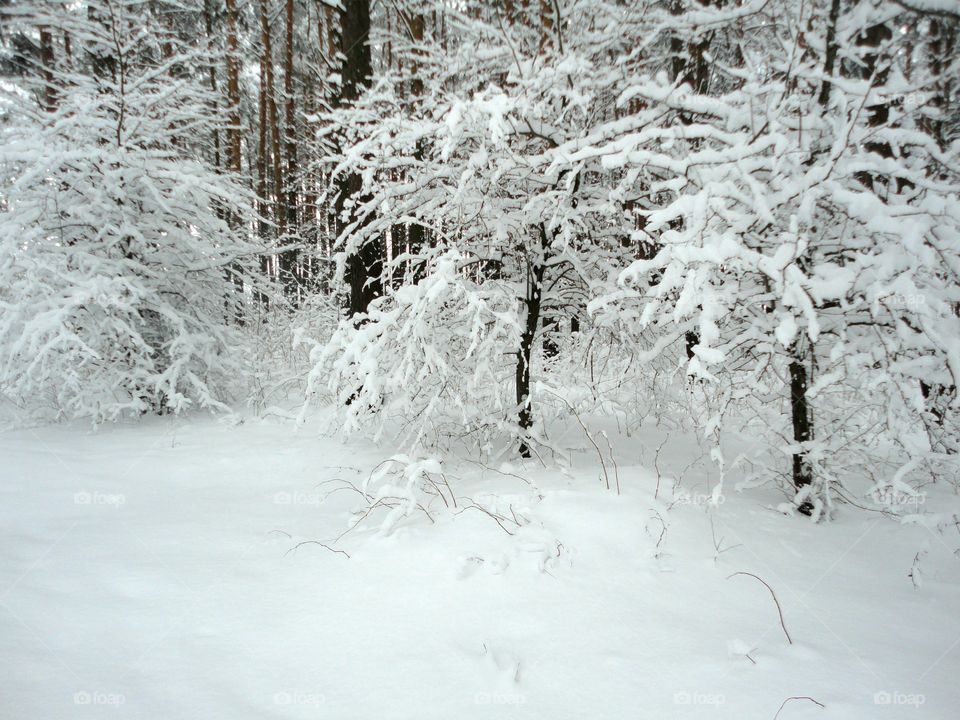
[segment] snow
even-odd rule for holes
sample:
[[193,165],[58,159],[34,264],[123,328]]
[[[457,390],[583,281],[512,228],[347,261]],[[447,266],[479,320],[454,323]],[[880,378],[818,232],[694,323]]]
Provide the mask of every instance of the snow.
[[[0,516],[5,537],[0,549],[0,717],[9,718],[355,718],[774,718],[801,719],[951,718],[960,700],[960,567],[955,552],[960,537],[937,534],[931,522],[898,523],[877,513],[840,509],[833,522],[817,524],[775,511],[783,495],[764,487],[737,494],[735,471],[726,466],[723,496],[714,497],[719,472],[692,438],[674,434],[650,469],[664,433],[648,428],[629,440],[606,428],[618,454],[621,495],[605,489],[579,426],[554,429],[555,445],[572,447],[570,469],[515,462],[496,471],[450,457],[441,465],[424,458],[422,470],[443,473],[459,507],[429,506],[433,524],[419,511],[400,519],[393,531],[380,529],[385,512],[362,522],[337,542],[358,506],[355,492],[328,492],[346,481],[360,485],[393,450],[357,439],[342,443],[319,417],[296,429],[288,420],[244,418],[242,423],[182,415],[99,429],[67,425],[0,434]],[[729,438],[722,452],[729,459],[750,446],[750,438]],[[752,573],[774,590],[793,644],[788,643],[770,592],[754,577],[733,573]],[[503,527],[470,503],[520,521]]]

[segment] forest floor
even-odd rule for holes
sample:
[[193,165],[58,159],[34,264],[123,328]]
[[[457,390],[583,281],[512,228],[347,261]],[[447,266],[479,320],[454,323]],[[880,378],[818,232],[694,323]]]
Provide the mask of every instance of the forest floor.
[[719,474],[692,439],[675,436],[652,461],[664,435],[655,429],[615,441],[618,468],[605,459],[612,488],[606,489],[596,451],[575,423],[556,432],[555,442],[570,444],[569,469],[545,468],[537,462],[492,468],[451,460],[445,468],[449,509],[438,499],[384,533],[380,508],[340,539],[361,497],[348,489],[326,497],[333,488],[359,484],[392,450],[366,441],[348,441],[280,419],[178,417],[100,428],[61,426],[0,433],[0,717],[12,720],[76,718],[250,718],[418,719],[539,718],[550,720],[725,718],[748,720],[954,718],[960,703],[960,533],[937,533],[922,516],[909,523],[841,505],[832,521],[819,524],[775,511],[784,496],[772,487],[737,492],[730,477],[715,505],[708,501]]

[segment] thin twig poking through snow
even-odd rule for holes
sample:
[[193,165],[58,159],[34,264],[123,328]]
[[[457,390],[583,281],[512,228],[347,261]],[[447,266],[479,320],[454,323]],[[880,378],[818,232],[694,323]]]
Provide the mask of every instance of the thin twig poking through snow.
[[661,471],[659,465],[660,453],[665,444],[668,442],[670,436],[669,433],[667,435],[658,447],[655,454],[654,461],[654,466],[656,473],[657,479],[654,498],[657,499],[658,497],[661,481]]
[[345,556],[349,559],[351,556],[344,550],[333,548],[326,544],[319,541],[307,540],[299,543],[287,551],[284,555],[285,556],[295,551],[300,547],[304,545],[313,544],[321,546],[323,548],[335,553],[341,554]]
[[[667,530],[667,526],[663,518],[658,511],[651,509],[653,513],[654,517],[651,517],[651,520],[655,519],[661,523],[661,530],[658,537],[655,549],[654,557],[659,560],[662,554],[661,545],[664,539]],[[647,527],[647,531],[649,534],[649,527]]]
[[753,573],[738,571],[728,576],[727,579],[740,575],[749,576],[755,578],[767,587],[773,599],[777,609],[781,626],[789,644],[793,644],[792,639],[786,628],[781,606],[774,591],[768,583]]
[[539,500],[543,500],[544,496],[539,490],[535,483],[528,479],[515,473],[502,470],[496,468],[479,461],[468,458],[464,458],[464,461],[470,463],[477,465],[486,470],[497,473],[503,476],[516,478],[521,481],[529,487],[536,491],[537,496]]
[[712,514],[709,516],[712,536],[715,549],[714,561],[715,565],[718,561],[719,557],[722,553],[736,548],[741,546],[741,544],[737,544],[729,547],[723,547],[724,536],[721,536],[719,540],[717,539],[714,521]]
[[603,438],[607,446],[611,462],[613,466],[616,486],[617,494],[620,495],[621,491],[620,489],[619,472],[612,446],[605,431],[600,431],[600,434]]
[[825,708],[825,704],[821,703],[813,698],[808,696],[792,696],[785,699],[778,710],[774,717],[774,720],[777,720],[780,714],[780,713],[788,702],[794,700],[806,700],[811,702],[817,705],[821,708]]
[[497,473],[504,476],[513,477],[519,479],[528,486],[532,486],[532,483],[527,479],[517,474],[501,470],[490,466],[482,462],[468,458],[464,458],[464,461],[477,465],[486,470]]
[[[307,544],[316,544],[332,552],[342,554],[346,556],[349,560],[350,556],[346,551],[333,548],[319,541],[307,540],[309,541],[303,541],[288,550],[284,555],[285,557],[296,550],[301,546]],[[276,529],[270,532],[273,533],[281,534],[291,539],[293,536],[285,531]]]
[[[511,522],[509,518],[485,508],[471,500],[470,504],[464,506],[457,515],[469,509],[477,509],[490,517],[509,535],[513,536],[515,533],[509,530],[504,523]],[[522,525],[517,519],[511,505],[510,510],[514,518],[513,522],[518,528]]]
[[588,439],[594,447],[598,456],[603,474],[606,489],[610,490],[610,480],[605,461],[600,448],[596,441],[587,428],[574,406],[568,401],[560,395],[549,390],[545,391],[559,399],[567,406],[568,410],[572,413]]

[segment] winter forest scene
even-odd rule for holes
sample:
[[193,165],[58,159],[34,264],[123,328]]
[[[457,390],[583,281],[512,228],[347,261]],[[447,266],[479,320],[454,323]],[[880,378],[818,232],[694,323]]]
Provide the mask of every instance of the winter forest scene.
[[960,0],[0,0],[0,675],[0,720],[115,718],[261,720],[684,720],[953,720],[960,710]]

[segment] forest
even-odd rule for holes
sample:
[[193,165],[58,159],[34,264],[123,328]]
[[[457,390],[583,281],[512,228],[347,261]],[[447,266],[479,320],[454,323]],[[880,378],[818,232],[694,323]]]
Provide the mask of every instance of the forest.
[[877,718],[952,717],[960,698],[960,393],[960,4],[944,0],[0,0],[0,506],[6,546],[0,554],[0,668],[23,688],[0,700],[0,715],[14,717],[182,717]]

